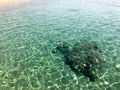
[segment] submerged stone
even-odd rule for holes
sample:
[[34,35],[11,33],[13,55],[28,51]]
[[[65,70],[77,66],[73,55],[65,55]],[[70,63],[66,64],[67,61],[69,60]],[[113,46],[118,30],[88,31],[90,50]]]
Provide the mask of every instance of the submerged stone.
[[70,45],[64,44],[57,45],[56,50],[57,50],[63,54],[65,59],[65,63],[70,66],[70,67],[75,73],[80,74],[78,73],[83,73],[83,75],[88,77],[90,81],[94,81],[98,78],[97,75],[97,71],[100,66],[102,61],[101,58],[101,51],[98,46],[95,42],[88,42],[90,41],[86,42],[78,43],[72,46],[73,47],[68,46]]

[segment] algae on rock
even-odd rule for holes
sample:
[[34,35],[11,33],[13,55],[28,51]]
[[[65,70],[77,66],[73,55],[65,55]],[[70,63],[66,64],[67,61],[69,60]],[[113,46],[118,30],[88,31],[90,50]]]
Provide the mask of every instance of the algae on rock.
[[79,72],[83,73],[83,75],[88,77],[90,81],[95,81],[98,77],[97,78],[97,73],[98,69],[101,65],[102,60],[101,59],[101,51],[96,43],[92,41],[93,42],[87,41],[89,42],[80,42],[76,44],[71,47],[69,45],[62,43],[64,44],[60,44],[56,46],[56,50],[57,50],[64,55],[65,61],[66,64],[69,65],[72,70],[76,73],[81,73]]

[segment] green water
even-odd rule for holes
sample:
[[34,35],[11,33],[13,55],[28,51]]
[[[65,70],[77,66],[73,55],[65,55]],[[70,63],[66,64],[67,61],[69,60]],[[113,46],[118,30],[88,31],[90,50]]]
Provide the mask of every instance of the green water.
[[[0,90],[119,90],[120,86],[120,8],[118,5],[114,5],[103,3],[92,2],[92,0],[36,0],[24,3],[17,5],[0,6]],[[53,54],[52,51],[56,45],[61,43],[66,42],[71,45],[82,40],[88,40],[97,42],[102,50],[103,57],[104,61],[104,64],[98,75],[101,78],[95,82],[88,81],[88,78],[83,75],[82,74],[78,76],[70,69],[68,65],[65,64],[63,60],[63,56],[59,54]]]

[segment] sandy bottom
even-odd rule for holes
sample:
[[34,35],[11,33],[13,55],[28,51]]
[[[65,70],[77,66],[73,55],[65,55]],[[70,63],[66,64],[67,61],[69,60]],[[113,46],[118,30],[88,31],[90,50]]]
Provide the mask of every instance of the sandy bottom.
[[[120,8],[118,7],[99,3],[101,4],[80,0],[38,0],[31,0],[30,2],[21,4],[15,7],[13,3],[11,7],[0,7],[0,90],[119,90],[120,88]],[[51,53],[57,45],[63,43],[67,43],[71,46],[77,42],[84,41],[82,40],[91,41],[95,41],[99,47],[102,51],[102,55],[103,61],[102,66],[99,70],[97,76],[100,78],[94,82],[92,82],[86,77],[81,73],[77,75],[71,70],[69,66],[64,63],[64,58],[62,54],[56,53]]]

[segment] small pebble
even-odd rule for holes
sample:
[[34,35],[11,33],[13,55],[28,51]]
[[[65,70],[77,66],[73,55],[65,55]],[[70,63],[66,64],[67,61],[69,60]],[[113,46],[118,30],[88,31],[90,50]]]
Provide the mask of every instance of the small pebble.
[[110,84],[106,81],[104,81],[104,85],[106,86]]
[[32,50],[36,50],[36,47],[32,47]]
[[46,87],[49,89],[52,87],[50,86]]
[[120,69],[118,68],[120,68],[120,64],[116,64],[116,68]]
[[77,78],[78,77],[74,76],[74,80],[77,80]]

